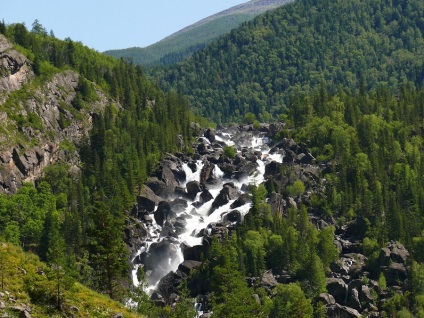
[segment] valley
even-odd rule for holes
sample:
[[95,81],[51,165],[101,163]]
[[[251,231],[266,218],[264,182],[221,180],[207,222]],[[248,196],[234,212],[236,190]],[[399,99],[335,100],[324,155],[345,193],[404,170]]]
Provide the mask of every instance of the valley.
[[[423,185],[424,157],[424,44],[423,3],[419,1],[368,1],[298,0],[259,15],[222,36],[181,62],[150,68],[101,54],[71,39],[60,40],[48,34],[37,21],[29,31],[23,23],[0,24],[0,313],[7,317],[245,317],[424,317],[424,189]],[[276,2],[258,1],[265,6]]]

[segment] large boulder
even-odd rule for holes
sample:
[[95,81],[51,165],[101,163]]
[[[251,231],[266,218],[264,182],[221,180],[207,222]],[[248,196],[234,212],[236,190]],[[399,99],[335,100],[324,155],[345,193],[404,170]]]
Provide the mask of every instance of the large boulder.
[[209,243],[204,237],[202,240],[202,245],[198,245],[190,246],[188,244],[184,243],[180,244],[181,248],[183,254],[184,260],[188,260],[203,261],[205,255],[209,247]]
[[209,212],[208,215],[212,214],[216,209],[228,203],[232,200],[236,200],[239,195],[239,190],[235,187],[233,183],[225,183],[222,189],[215,199]]
[[160,202],[155,212],[154,213],[154,217],[158,225],[163,226],[165,220],[169,220],[176,217],[176,213],[174,212],[170,203],[166,201],[161,201],[163,202]]
[[328,278],[327,281],[327,289],[328,293],[332,295],[336,301],[338,303],[345,304],[347,300],[348,296],[348,286],[342,279],[338,278]]
[[212,173],[215,166],[214,164],[207,161],[204,165],[201,170],[200,177],[200,183],[203,184],[204,184],[212,179],[213,177]]
[[214,130],[212,129],[207,129],[204,134],[204,135],[211,143],[215,141],[216,139],[216,134]]
[[170,202],[170,203],[172,210],[176,213],[180,213],[186,210],[188,206],[188,204],[186,200],[179,198],[177,198]]
[[232,223],[236,223],[240,224],[242,222],[243,218],[243,217],[240,211],[236,210],[233,210],[223,215],[222,219],[224,223],[227,222]]
[[409,258],[410,254],[402,244],[396,241],[392,241],[388,243],[386,247],[381,249],[379,258],[381,267],[382,266],[389,266],[391,262],[406,264],[408,258]]
[[147,187],[153,191],[155,195],[162,197],[164,197],[167,193],[167,188],[164,181],[160,180],[156,177],[151,177],[147,180],[146,185]]
[[248,203],[251,203],[251,198],[249,194],[245,193],[243,193],[230,205],[231,209],[235,209],[244,205]]
[[327,293],[322,293],[318,296],[317,300],[324,304],[325,306],[330,305],[332,305],[336,303],[336,302],[333,296]]
[[192,260],[185,260],[184,262],[179,265],[178,270],[179,270],[187,275],[190,275],[191,272],[202,265],[202,263],[198,261]]
[[187,183],[186,186],[188,197],[192,200],[196,197],[197,193],[202,191],[203,188],[199,181],[191,181]]
[[335,304],[328,307],[327,308],[327,317],[330,318],[357,318],[362,317],[360,313],[356,310],[352,308],[344,306],[342,306],[338,304]]

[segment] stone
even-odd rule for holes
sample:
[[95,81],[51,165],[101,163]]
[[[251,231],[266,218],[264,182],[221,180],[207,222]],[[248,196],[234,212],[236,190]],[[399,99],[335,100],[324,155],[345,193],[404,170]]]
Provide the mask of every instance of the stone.
[[204,238],[202,242],[204,244],[200,245],[196,245],[192,246],[187,245],[184,243],[181,244],[182,253],[183,253],[184,260],[187,260],[202,261],[207,250],[208,245],[209,245],[205,239]]
[[204,165],[201,170],[200,177],[200,183],[203,184],[204,184],[209,181],[213,177],[212,173],[215,166],[214,164],[207,161]]
[[392,263],[387,267],[382,267],[385,278],[388,286],[402,285],[408,277],[407,272],[407,270],[404,264],[398,263]]
[[361,317],[360,313],[356,310],[355,309],[344,306],[342,306],[338,304],[335,304],[328,307],[327,308],[327,317],[330,318],[357,318]]
[[203,204],[211,200],[213,200],[213,197],[211,193],[206,189],[205,190],[204,189],[200,195],[200,203]]
[[172,210],[172,207],[170,203],[166,201],[162,201],[158,206],[155,212],[154,213],[154,217],[158,225],[163,226],[164,222],[164,221],[169,220],[176,217],[176,213]]
[[362,308],[359,297],[359,294],[357,289],[352,289],[349,294],[349,298],[346,304],[349,307],[357,310],[361,310]]
[[198,261],[192,260],[186,260],[178,266],[178,270],[179,270],[187,275],[190,275],[191,272],[202,265],[202,263]]
[[188,206],[188,204],[186,200],[179,198],[177,198],[170,202],[170,203],[172,210],[176,213],[180,213],[186,210]]
[[345,304],[347,300],[348,294],[348,286],[342,279],[338,278],[328,278],[327,281],[327,289],[328,293],[332,295],[335,299],[337,303]]
[[165,197],[167,190],[166,191],[166,186],[164,181],[160,180],[156,177],[151,177],[147,180],[146,185],[147,187],[151,189],[154,193],[154,194],[158,196]]
[[234,185],[233,183],[227,183],[226,185],[225,183],[222,189],[215,199],[209,212],[208,215],[212,214],[216,209],[226,204],[231,200],[234,200],[238,198],[239,194],[239,193],[237,189]]
[[197,193],[202,191],[203,189],[203,188],[199,181],[191,181],[186,184],[187,193],[190,199],[192,200],[196,197]]
[[204,134],[204,135],[211,143],[215,141],[216,139],[216,134],[214,130],[212,129],[207,129]]
[[240,211],[236,210],[233,210],[223,215],[223,219],[222,217],[223,222],[228,222],[232,223],[236,222],[237,223],[241,223],[243,219],[243,217]]
[[322,293],[318,295],[317,301],[323,302],[322,303],[326,306],[331,305],[336,303],[336,302],[333,296],[327,293]]
[[275,288],[276,287],[278,283],[271,271],[266,271],[263,275],[261,279],[261,285],[266,288],[271,289]]

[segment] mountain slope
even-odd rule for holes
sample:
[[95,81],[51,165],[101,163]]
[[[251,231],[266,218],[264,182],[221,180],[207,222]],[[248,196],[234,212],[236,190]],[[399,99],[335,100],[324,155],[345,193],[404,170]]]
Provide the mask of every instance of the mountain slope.
[[257,15],[266,11],[274,9],[291,1],[292,0],[253,0],[231,8],[206,18],[187,27],[169,36],[154,44],[144,48],[135,47],[121,50],[109,50],[103,53],[118,58],[130,59],[134,64],[149,65],[165,65],[174,63],[182,60],[189,56],[217,38],[222,35],[237,27],[244,22],[252,19]]
[[223,37],[186,61],[157,72],[162,87],[168,89],[172,87],[190,96],[192,105],[202,113],[213,118],[218,122],[226,122],[238,119],[249,111],[259,115],[265,112],[278,113],[290,106],[289,96],[294,93],[306,92],[323,84],[334,92],[339,85],[353,90],[360,85],[361,77],[368,90],[381,85],[393,87],[409,81],[420,84],[423,80],[424,41],[423,36],[423,2],[418,0],[408,1],[350,1],[340,5],[337,1],[331,0],[319,1],[305,0],[292,3],[258,17]]
[[[136,195],[147,176],[166,152],[184,151],[190,139],[190,113],[186,99],[176,93],[166,94],[148,81],[139,67],[108,57],[71,40],[62,41],[35,31],[29,32],[23,24],[4,25],[0,22],[0,107],[1,128],[0,133],[0,237],[37,255],[45,263],[66,271],[72,278],[101,293],[107,294],[110,298],[124,302],[128,300],[130,270],[128,266],[131,250],[140,247],[133,245],[127,247],[124,240],[127,233],[143,235],[143,227],[128,228],[131,222],[129,213],[136,199]],[[39,276],[29,286],[35,285],[36,298],[40,298],[53,297],[37,289]],[[97,316],[108,316],[100,312]]]

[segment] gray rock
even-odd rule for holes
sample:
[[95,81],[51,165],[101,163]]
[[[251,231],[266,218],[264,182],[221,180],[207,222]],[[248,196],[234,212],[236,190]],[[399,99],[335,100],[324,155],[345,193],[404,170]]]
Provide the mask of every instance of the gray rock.
[[211,129],[207,129],[204,134],[204,135],[211,143],[215,141],[216,139],[216,135],[215,131]]
[[275,288],[276,287],[278,283],[271,271],[268,271],[264,273],[261,279],[261,285],[266,288],[271,289]]
[[232,183],[229,183],[225,184],[220,192],[215,199],[209,212],[208,215],[212,214],[216,209],[230,202],[230,200],[234,200],[238,198],[239,194],[239,192],[237,188]]
[[335,299],[337,303],[345,304],[347,300],[348,296],[348,286],[342,279],[338,278],[328,278],[327,281],[327,289],[328,293],[332,295]]
[[196,197],[197,193],[202,191],[203,189],[202,185],[197,181],[191,181],[186,184],[186,187],[188,195],[192,201],[195,197]]
[[322,293],[318,295],[317,301],[321,301],[324,305],[332,305],[336,303],[336,302],[333,296],[327,293]]
[[327,317],[330,318],[357,318],[361,317],[360,313],[356,310],[355,309],[344,306],[342,306],[338,304],[334,304],[327,308]]
[[176,213],[174,212],[170,203],[166,201],[162,201],[158,206],[155,212],[154,213],[154,217],[157,223],[161,226],[163,226],[164,222],[164,221],[169,220],[176,217]]
[[179,270],[187,275],[190,275],[191,272],[202,265],[202,263],[198,261],[192,260],[185,260],[184,262],[179,265],[178,270]]

